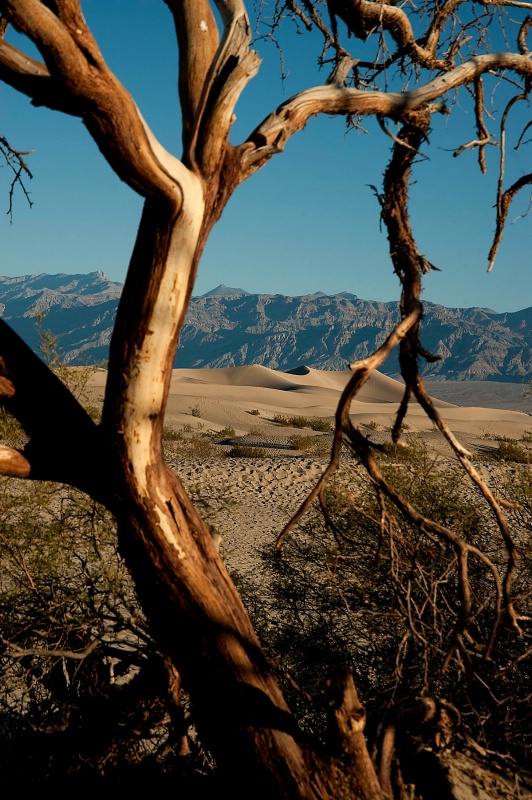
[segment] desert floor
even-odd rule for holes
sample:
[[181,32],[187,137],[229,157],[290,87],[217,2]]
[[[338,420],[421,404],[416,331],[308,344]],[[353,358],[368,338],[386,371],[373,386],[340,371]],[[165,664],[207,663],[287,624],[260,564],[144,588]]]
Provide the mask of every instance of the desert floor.
[[[265,547],[274,547],[277,536],[314,486],[326,465],[331,434],[280,424],[275,418],[303,417],[312,420],[316,418],[333,423],[336,406],[350,373],[316,370],[305,366],[289,372],[279,372],[257,365],[219,369],[185,369],[173,371],[165,425],[166,432],[165,447],[169,464],[200,503],[203,514],[219,531],[222,537],[222,551],[229,567],[251,575],[257,568],[257,554]],[[439,392],[446,400],[435,400],[435,404],[461,443],[479,456],[497,448],[501,437],[518,441],[522,447],[531,447],[532,418],[525,410],[532,410],[532,398],[526,396],[522,384],[445,383],[429,384],[433,398]],[[374,373],[351,406],[351,418],[377,442],[386,442],[402,395],[402,384],[382,374]],[[412,403],[407,418],[407,439],[421,438],[442,460],[454,460],[451,451],[417,403]],[[261,458],[228,457],[234,445],[259,447],[263,450]],[[103,396],[106,374],[102,371],[94,377],[94,389],[99,399]],[[480,461],[479,469],[488,477],[497,471],[491,462]],[[294,450],[294,441],[309,445],[309,437],[313,437],[317,446],[308,450]]]

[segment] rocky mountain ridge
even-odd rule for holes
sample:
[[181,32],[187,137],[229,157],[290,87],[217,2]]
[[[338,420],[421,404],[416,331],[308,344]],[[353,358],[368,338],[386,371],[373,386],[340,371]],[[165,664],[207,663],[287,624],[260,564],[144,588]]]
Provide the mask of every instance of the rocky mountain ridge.
[[[181,337],[176,363],[180,367],[226,367],[255,363],[283,371],[303,363],[322,369],[343,369],[350,363],[367,356],[381,343],[398,319],[398,303],[362,300],[348,291],[329,296],[321,292],[298,297],[252,294],[223,284],[204,295],[192,298]],[[34,350],[38,350],[39,340],[36,317],[45,313],[41,326],[56,335],[58,353],[67,363],[76,364],[106,361],[114,318],[123,285],[111,281],[100,271],[84,275],[31,275],[12,278],[0,277],[0,316],[14,328]],[[441,356],[441,360],[424,368],[424,375],[439,380],[486,380],[524,382],[532,380],[532,308],[510,313],[499,313],[483,308],[450,308],[426,302],[422,331],[423,343],[428,350]],[[383,366],[383,372],[393,376],[399,374],[396,355]]]

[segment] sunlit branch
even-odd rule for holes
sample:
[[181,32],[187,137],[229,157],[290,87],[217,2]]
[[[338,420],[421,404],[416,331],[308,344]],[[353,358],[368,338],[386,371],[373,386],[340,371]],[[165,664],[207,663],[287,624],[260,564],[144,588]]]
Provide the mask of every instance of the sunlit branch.
[[[525,77],[532,77],[532,61],[526,56],[510,53],[493,53],[474,57],[425,84],[403,92],[387,92],[349,88],[328,84],[303,91],[283,103],[258,126],[244,143],[237,148],[242,164],[241,181],[258,169],[275,154],[282,152],[288,139],[295,133],[305,127],[311,117],[321,113],[331,114],[378,115],[399,120],[411,113],[422,109],[440,98],[453,89],[469,83],[482,74],[494,70],[511,70]],[[443,111],[444,107],[436,104],[430,111]]]

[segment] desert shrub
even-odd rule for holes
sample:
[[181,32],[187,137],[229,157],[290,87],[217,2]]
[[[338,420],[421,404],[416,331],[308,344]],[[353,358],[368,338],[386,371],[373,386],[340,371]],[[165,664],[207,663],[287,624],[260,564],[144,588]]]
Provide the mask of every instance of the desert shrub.
[[268,454],[264,448],[247,445],[236,445],[224,454],[228,457],[247,458],[265,458]]
[[[353,669],[357,686],[366,703],[370,719],[379,719],[389,706],[415,694],[434,695],[445,699],[461,709],[464,726],[483,747],[507,753],[525,764],[532,750],[529,685],[532,674],[532,657],[526,637],[520,640],[507,619],[500,622],[494,647],[487,661],[477,655],[491,634],[495,601],[493,578],[478,559],[470,558],[469,575],[476,610],[459,649],[454,636],[461,612],[456,549],[406,520],[389,501],[374,492],[366,476],[358,467],[345,468],[326,493],[329,518],[326,526],[317,511],[287,538],[280,560],[269,548],[264,554],[264,573],[269,579],[258,588],[242,586],[245,594],[256,593],[248,606],[272,660],[288,678],[285,688],[304,728],[311,732],[325,731],[326,709],[322,703],[323,678],[345,664]],[[384,458],[385,475],[422,512],[489,553],[494,562],[504,564],[507,556],[500,538],[477,503],[461,473],[434,460],[418,441],[412,448],[398,448],[402,458]],[[527,586],[532,563],[523,563],[515,586],[521,600],[520,613],[530,617],[532,602]],[[532,509],[532,479],[528,473],[520,491]]]
[[42,358],[51,370],[56,374],[85,409],[94,421],[99,421],[101,414],[101,409],[94,401],[91,392],[90,384],[93,377],[103,365],[97,363],[83,366],[69,367],[62,359],[57,350],[58,337],[43,326],[48,312],[37,310],[35,319],[39,340],[39,348]]
[[313,455],[321,457],[326,456],[330,454],[331,446],[329,439],[326,437],[322,437],[298,435],[294,435],[289,438],[289,442],[293,449],[304,452],[308,455]]
[[252,426],[254,427],[251,427],[246,435],[249,436],[260,436],[262,432],[260,428],[256,427]]
[[2,741],[0,760],[2,785],[15,785],[23,775],[31,776],[31,782],[79,780],[110,777],[148,762],[161,774],[165,765],[156,755],[167,747],[169,755],[175,750],[167,700],[167,678],[164,665],[151,640],[130,577],[118,554],[115,524],[107,511],[76,491],[50,484],[33,483],[29,485],[4,480],[0,481],[0,635],[3,643],[0,653],[0,734]]
[[367,422],[367,426],[370,430],[374,431],[379,429],[379,425],[375,420],[371,420],[368,424]]
[[331,432],[333,429],[333,427],[329,420],[322,418],[316,417],[309,420],[309,427],[313,430],[319,432]]
[[189,423],[185,423],[182,427],[182,431],[186,433],[188,433],[192,432],[193,428],[191,424]]
[[163,441],[181,441],[183,438],[182,433],[169,426],[164,425],[163,430]]
[[288,425],[291,427],[298,428],[302,429],[311,427],[310,422],[307,417],[299,416],[293,416],[288,418]]
[[189,438],[184,438],[179,449],[179,455],[190,458],[210,458],[219,455],[219,449],[213,443],[208,436],[199,436],[195,435]]
[[250,414],[254,416],[260,416],[260,411],[257,409],[253,409],[249,411]]
[[293,416],[276,415],[273,420],[279,424],[286,426],[300,429],[309,428],[315,431],[322,432],[332,432],[332,426],[330,422],[323,418],[316,417],[310,419],[306,417],[297,415]]
[[522,435],[522,441],[528,443],[532,443],[532,430],[528,430],[530,431],[525,431]]
[[518,444],[515,440],[509,439],[498,439],[498,446],[496,450],[488,451],[482,455],[485,460],[490,460],[526,464],[530,463],[532,459],[530,451],[526,448]]
[[218,438],[229,438],[234,437],[236,432],[234,428],[230,426],[227,426],[222,429],[217,434]]
[[301,451],[305,451],[310,449],[314,441],[315,437],[310,436],[298,435],[293,435],[289,438],[289,442],[293,449]]
[[191,407],[191,415],[196,418],[201,416],[201,413],[199,405],[194,405],[196,406]]
[[13,444],[21,441],[25,437],[25,433],[19,422],[0,404],[0,440],[1,442]]

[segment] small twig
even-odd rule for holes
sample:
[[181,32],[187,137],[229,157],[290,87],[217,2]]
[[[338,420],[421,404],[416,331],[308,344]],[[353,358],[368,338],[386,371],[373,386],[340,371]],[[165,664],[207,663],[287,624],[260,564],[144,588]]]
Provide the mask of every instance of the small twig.
[[426,156],[417,149],[411,146],[408,142],[404,140],[399,138],[388,129],[385,124],[383,117],[377,114],[377,120],[381,128],[385,134],[391,138],[394,143],[400,146],[413,151],[416,155],[426,160],[428,157]]
[[14,177],[11,182],[9,193],[9,205],[7,214],[12,222],[14,192],[17,184],[20,186],[31,209],[33,204],[30,198],[29,193],[24,183],[23,176],[25,175],[30,179],[34,178],[26,163],[24,156],[28,155],[34,152],[33,150],[20,151],[13,149],[4,136],[0,136],[0,153],[3,157],[7,166],[14,172]]

